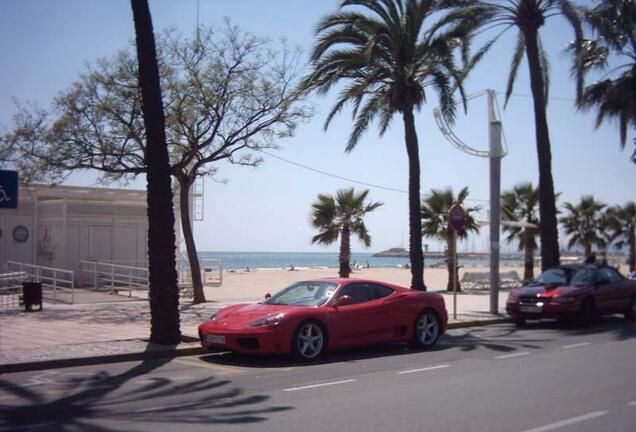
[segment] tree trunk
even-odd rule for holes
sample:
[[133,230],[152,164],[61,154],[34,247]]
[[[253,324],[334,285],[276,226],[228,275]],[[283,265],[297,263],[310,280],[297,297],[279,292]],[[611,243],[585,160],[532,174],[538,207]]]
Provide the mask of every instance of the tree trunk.
[[412,108],[403,111],[403,120],[405,128],[405,140],[409,164],[409,243],[411,270],[412,279],[411,282],[411,288],[417,290],[426,291],[426,287],[424,281],[424,258],[422,248],[422,230],[421,213],[420,190],[420,173],[419,152],[417,136],[414,123]]
[[342,229],[341,235],[341,239],[339,259],[339,276],[342,278],[349,278],[351,272],[350,263],[351,254],[350,239],[351,235],[350,228],[346,223]]
[[523,280],[530,280],[534,278],[534,248],[530,244],[531,242],[529,238],[526,238],[525,242],[524,251],[525,255],[524,264],[524,273]]
[[541,71],[538,46],[538,31],[535,27],[524,31],[529,69],[535,116],[535,129],[538,161],[539,165],[539,197],[540,231],[542,266],[543,270],[559,264],[560,260],[554,186],[551,168],[551,152],[546,110],[545,85]]
[[[448,228],[447,243],[448,257],[447,261],[448,279],[447,287],[447,291],[453,292],[453,273],[455,253],[455,245],[453,241],[453,232],[451,228]],[[459,281],[458,272],[458,266],[455,273],[455,277],[457,281],[457,291],[460,292],[461,290],[461,285]]]
[[636,238],[633,227],[632,227],[631,231],[628,237],[628,261],[629,271],[632,272],[636,270]]
[[586,259],[591,256],[592,252],[592,247],[590,243],[585,243],[584,246],[584,251],[585,257]]
[[151,319],[150,342],[162,344],[178,344],[180,340],[179,301],[176,266],[173,197],[171,186],[171,174],[165,132],[165,123],[152,22],[147,0],[130,0],[134,19],[139,69],[139,85],[141,89],[143,118],[146,133],[147,199],[148,228],[149,296]]
[[201,275],[201,270],[193,233],[190,216],[190,210],[189,193],[192,183],[187,178],[179,179],[180,187],[180,206],[181,224],[183,231],[183,235],[186,246],[191,275],[193,294],[193,304],[197,304],[206,302]]

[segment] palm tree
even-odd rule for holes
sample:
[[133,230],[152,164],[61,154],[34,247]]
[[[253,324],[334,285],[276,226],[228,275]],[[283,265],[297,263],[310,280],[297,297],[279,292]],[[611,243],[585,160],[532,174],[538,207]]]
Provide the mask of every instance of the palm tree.
[[538,247],[537,238],[539,231],[540,221],[538,215],[538,207],[539,193],[537,188],[533,187],[532,183],[526,182],[517,185],[512,189],[502,193],[501,198],[502,217],[504,221],[502,225],[504,231],[507,235],[506,240],[509,242],[518,241],[519,250],[525,252],[524,261],[524,279],[529,280],[534,278],[534,256],[535,252]]
[[176,344],[180,342],[179,300],[176,269],[173,200],[171,185],[171,174],[166,141],[164,116],[152,21],[147,0],[131,0],[136,36],[137,53],[139,68],[139,84],[142,96],[142,108],[147,144],[146,158],[147,172],[148,253],[149,263],[149,290],[151,318],[151,327],[150,342],[162,344]]
[[566,233],[570,238],[568,244],[568,249],[578,244],[583,247],[585,256],[588,257],[592,254],[592,247],[603,248],[608,244],[604,236],[604,223],[602,210],[607,206],[595,200],[593,196],[587,195],[582,197],[578,205],[567,202],[563,205],[569,213],[559,219]]
[[328,245],[337,242],[339,235],[341,239],[339,259],[339,275],[343,278],[348,278],[351,272],[350,264],[351,250],[351,234],[357,236],[367,248],[371,245],[371,238],[363,219],[366,215],[384,204],[379,202],[365,202],[369,191],[365,190],[356,195],[353,188],[338,190],[335,197],[327,194],[319,194],[316,202],[312,203],[312,211],[311,220],[313,227],[321,232],[312,238],[312,243]]
[[[464,187],[455,198],[452,188],[448,187],[444,190],[436,189],[432,189],[430,194],[422,200],[421,209],[421,215],[423,228],[422,233],[425,236],[438,238],[447,242],[448,258],[447,256],[448,279],[447,290],[452,291],[453,272],[452,257],[454,253],[453,230],[449,227],[448,214],[454,203],[462,205],[469,193],[468,187]],[[479,227],[472,214],[479,211],[480,207],[464,207],[466,217],[464,229],[457,233],[458,238],[465,239],[470,231],[477,233],[479,232]],[[457,289],[461,291],[458,275],[454,274],[458,283]]]
[[439,0],[343,0],[340,6],[340,10],[322,19],[317,26],[317,38],[311,57],[313,68],[304,83],[305,88],[325,94],[336,84],[343,84],[338,99],[325,120],[326,129],[334,116],[349,102],[353,109],[354,125],[346,146],[345,152],[353,150],[371,123],[377,119],[380,136],[384,135],[395,113],[401,114],[404,126],[409,169],[409,243],[412,278],[411,289],[426,290],[423,278],[424,259],[422,249],[420,210],[420,175],[419,146],[415,126],[414,113],[427,99],[426,87],[431,87],[437,94],[443,115],[452,123],[455,117],[454,89],[458,88],[465,102],[461,80],[463,76],[456,64],[454,52],[461,48],[464,60],[468,58],[467,46],[475,23],[473,9],[466,7],[449,12],[447,2]]
[[528,62],[535,117],[535,132],[539,170],[539,200],[541,252],[543,270],[560,263],[559,251],[555,189],[552,173],[552,158],[546,110],[549,79],[549,67],[547,57],[543,49],[538,30],[545,24],[546,19],[559,15],[564,16],[574,29],[575,38],[578,42],[582,37],[580,21],[575,8],[569,0],[481,0],[481,5],[486,8],[484,26],[503,26],[503,29],[490,44],[510,28],[516,27],[518,32],[506,89],[506,105],[511,95],[519,67],[525,53]]
[[620,240],[616,244],[617,247],[622,248],[627,246],[628,252],[628,258],[627,262],[631,273],[636,269],[636,202],[629,202],[622,206],[616,206],[608,208],[606,212],[609,228],[612,233],[612,238]]
[[[596,127],[600,126],[607,117],[619,120],[620,139],[621,149],[625,147],[628,126],[636,128],[636,5],[633,0],[606,0],[591,8],[583,8],[584,21],[597,39],[583,41],[579,50],[575,73],[584,76],[590,71],[596,69],[606,71],[609,67],[609,60],[614,57],[620,65],[610,70],[598,81],[579,90],[578,107],[585,111],[595,106],[597,110]],[[636,163],[636,148],[632,156],[632,161]]]

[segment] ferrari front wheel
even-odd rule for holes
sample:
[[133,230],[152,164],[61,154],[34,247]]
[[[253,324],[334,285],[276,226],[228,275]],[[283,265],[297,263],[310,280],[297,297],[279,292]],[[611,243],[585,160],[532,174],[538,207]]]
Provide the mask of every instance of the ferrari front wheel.
[[416,321],[414,330],[413,341],[414,347],[424,349],[432,347],[437,341],[440,335],[440,324],[438,316],[433,310],[427,309],[420,313]]
[[322,326],[318,323],[314,321],[309,321],[301,324],[295,331],[292,342],[292,350],[295,356],[301,360],[308,361],[318,358],[324,351],[326,347],[326,334]]

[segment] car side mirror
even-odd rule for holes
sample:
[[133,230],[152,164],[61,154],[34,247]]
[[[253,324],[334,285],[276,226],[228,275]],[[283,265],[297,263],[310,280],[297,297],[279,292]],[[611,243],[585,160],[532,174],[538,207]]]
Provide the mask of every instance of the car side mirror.
[[344,306],[349,305],[353,303],[353,298],[348,295],[343,295],[336,299],[336,300],[334,304],[334,307]]
[[272,297],[271,293],[267,292],[269,293],[266,293],[264,297],[266,299],[264,300],[268,300]]

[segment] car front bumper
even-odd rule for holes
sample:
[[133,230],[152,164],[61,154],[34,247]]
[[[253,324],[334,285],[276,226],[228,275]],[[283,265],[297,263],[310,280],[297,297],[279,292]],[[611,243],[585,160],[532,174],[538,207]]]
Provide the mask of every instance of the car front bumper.
[[[288,330],[284,328],[274,327],[267,327],[251,329],[247,329],[244,331],[231,331],[224,329],[200,326],[199,329],[199,336],[202,347],[206,350],[213,350],[217,351],[227,350],[240,353],[249,354],[289,354],[291,350],[291,341],[293,330]],[[218,341],[219,336],[223,338],[223,342]]]
[[542,306],[537,308],[537,310],[532,312],[522,311],[519,302],[506,302],[506,310],[509,316],[513,318],[532,319],[565,319],[575,317],[580,310],[580,304],[577,300],[566,304],[552,302],[548,302]]

